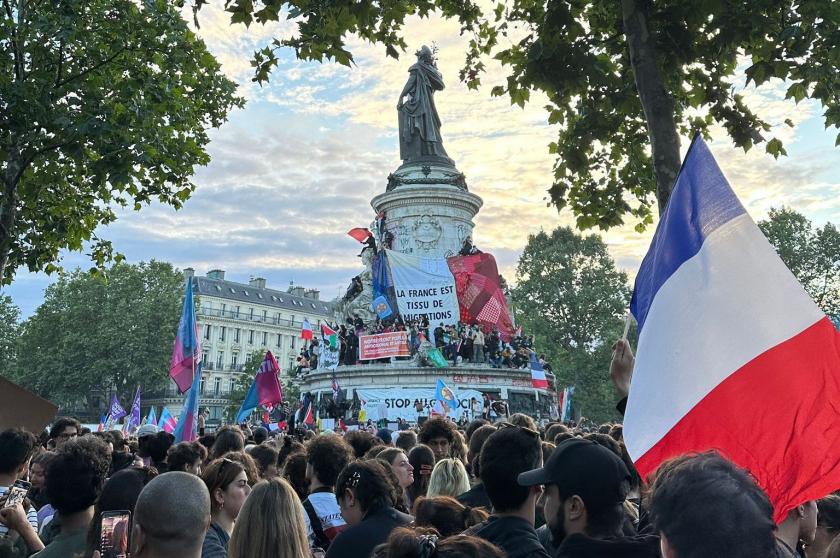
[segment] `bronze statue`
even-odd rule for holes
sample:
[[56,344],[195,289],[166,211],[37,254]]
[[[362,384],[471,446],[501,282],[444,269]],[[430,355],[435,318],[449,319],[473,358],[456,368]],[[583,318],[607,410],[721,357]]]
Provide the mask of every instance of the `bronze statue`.
[[439,158],[450,161],[443,146],[440,130],[441,122],[433,100],[434,91],[444,90],[444,85],[442,75],[437,68],[432,50],[428,46],[424,46],[416,53],[417,61],[409,70],[410,76],[399,98],[397,106],[399,123],[400,155],[403,161],[434,158]]

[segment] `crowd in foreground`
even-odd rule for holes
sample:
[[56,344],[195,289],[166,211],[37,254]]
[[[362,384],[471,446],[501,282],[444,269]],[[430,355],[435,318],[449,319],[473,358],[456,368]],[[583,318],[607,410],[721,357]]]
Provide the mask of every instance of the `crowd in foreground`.
[[[497,424],[477,419],[464,428],[441,416],[427,420],[418,429],[320,433],[302,430],[273,437],[263,428],[226,427],[197,441],[174,444],[170,435],[146,424],[128,441],[118,432],[87,434],[73,418],[59,418],[41,438],[18,428],[0,431],[0,558],[21,556],[102,558],[102,518],[118,511],[130,511],[130,522],[110,531],[110,546],[130,545],[130,558],[271,558],[505,558],[658,558],[732,557],[739,558],[840,558],[840,496],[834,494],[798,505],[777,527],[769,499],[746,472],[714,452],[683,456],[664,463],[646,484],[638,476],[624,446],[621,424],[606,424],[596,428],[573,428],[557,422],[540,429],[529,416],[516,414]],[[7,506],[8,493],[27,479],[32,483],[25,500]]]

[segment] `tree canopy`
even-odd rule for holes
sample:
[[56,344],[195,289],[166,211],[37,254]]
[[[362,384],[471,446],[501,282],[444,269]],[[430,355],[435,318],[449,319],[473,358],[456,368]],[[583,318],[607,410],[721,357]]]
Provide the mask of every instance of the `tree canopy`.
[[17,355],[17,339],[19,326],[20,312],[19,308],[13,304],[11,297],[4,295],[0,295],[0,376],[7,378],[15,366]]
[[114,388],[124,401],[130,398],[139,384],[145,392],[167,385],[169,361],[180,316],[184,281],[183,275],[169,264],[152,261],[136,265],[116,264],[107,271],[107,278],[78,270],[65,274],[46,289],[44,300],[32,316],[21,324],[17,347],[18,361],[9,378],[63,407],[81,405],[91,410],[97,409],[96,398]]
[[813,223],[803,215],[789,208],[771,209],[767,219],[759,222],[758,225],[776,249],[780,257],[800,282],[811,297],[836,324],[840,324],[840,232],[834,224],[828,222],[821,228],[814,227]]
[[[296,24],[296,32],[254,53],[255,81],[265,82],[278,62],[278,50],[289,46],[301,60],[331,60],[350,66],[354,60],[346,42],[354,36],[383,45],[388,56],[396,57],[408,49],[401,32],[408,15],[427,16],[435,11],[460,22],[463,32],[471,37],[461,78],[472,88],[479,87],[487,58],[499,60],[506,68],[505,85],[492,88],[491,95],[509,95],[511,103],[524,106],[534,90],[547,95],[548,122],[558,126],[558,139],[548,147],[557,157],[549,199],[557,208],[570,207],[580,228],[620,226],[629,215],[640,230],[653,221],[653,205],[664,208],[680,166],[680,140],[699,132],[708,136],[712,125],[720,124],[735,145],[747,150],[760,141],[774,158],[786,153],[781,140],[773,134],[773,127],[793,122],[775,122],[753,111],[734,82],[745,65],[746,85],[782,80],[787,98],[797,103],[809,97],[823,105],[825,126],[840,124],[840,32],[840,4],[827,0],[733,2],[725,0],[496,0],[486,12],[476,2],[445,0],[338,0],[323,4],[300,0],[225,0],[232,23],[263,23],[284,19]],[[208,0],[195,0],[197,12]]]
[[627,276],[616,268],[602,239],[596,235],[582,236],[569,227],[560,227],[550,233],[542,232],[529,236],[527,244],[519,260],[516,272],[516,287],[513,292],[513,303],[518,323],[535,335],[539,352],[546,354],[556,376],[559,390],[568,385],[576,385],[575,409],[589,418],[602,421],[615,417],[613,391],[607,379],[612,342],[621,336],[630,296]]
[[235,94],[236,85],[221,73],[219,64],[187,26],[176,6],[167,0],[54,0],[48,1],[4,0],[0,12],[0,245],[0,283],[10,283],[16,270],[23,266],[32,271],[56,272],[60,251],[89,248],[92,260],[100,269],[117,256],[110,242],[98,236],[97,227],[115,221],[117,208],[140,209],[154,200],[179,209],[195,189],[191,177],[196,166],[209,163],[207,129],[222,125],[231,109],[244,103]]

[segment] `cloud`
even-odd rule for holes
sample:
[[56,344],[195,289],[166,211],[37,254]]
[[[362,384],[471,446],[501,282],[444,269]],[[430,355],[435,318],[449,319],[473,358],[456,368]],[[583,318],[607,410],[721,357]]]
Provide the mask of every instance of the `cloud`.
[[[291,281],[319,289],[331,299],[361,270],[358,244],[344,234],[352,227],[368,225],[373,217],[369,199],[385,190],[387,175],[399,166],[395,107],[417,47],[437,41],[439,64],[448,88],[436,95],[445,147],[466,177],[470,190],[483,198],[485,204],[475,219],[474,239],[479,247],[496,255],[501,272],[510,280],[529,233],[575,223],[571,215],[546,206],[545,197],[552,180],[553,157],[546,146],[556,138],[557,128],[548,124],[541,97],[535,93],[524,109],[510,105],[508,98],[491,98],[490,87],[504,82],[505,70],[491,60],[480,91],[471,91],[457,80],[468,38],[460,36],[458,25],[436,16],[426,19],[409,17],[404,31],[409,50],[399,61],[385,57],[384,48],[354,39],[349,46],[357,61],[354,67],[296,61],[291,51],[281,51],[279,64],[267,86],[253,84],[250,57],[274,37],[289,37],[295,30],[289,21],[270,25],[230,26],[228,15],[217,5],[202,9],[198,33],[221,63],[223,71],[238,83],[249,103],[210,137],[211,164],[196,173],[197,191],[180,212],[156,204],[139,212],[122,212],[117,222],[100,232],[133,262],[154,257],[202,272],[215,268],[225,268],[229,277],[245,281],[252,275],[265,276],[272,285],[281,287]],[[840,154],[832,148],[834,138],[820,132],[818,105],[784,100],[784,84],[774,82],[744,89],[745,102],[773,125],[775,133],[784,140],[791,156],[774,161],[760,144],[746,154],[732,147],[723,129],[713,127],[711,149],[753,218],[763,218],[771,206],[790,205],[816,220],[830,219],[840,207],[840,182],[833,171],[840,165]],[[602,234],[616,262],[633,276],[650,243],[652,229],[640,235],[629,225]],[[16,299],[36,300],[31,293],[44,287],[44,276],[21,274],[12,291]],[[797,125],[792,129],[783,123],[788,117]],[[87,265],[81,256],[67,259]]]

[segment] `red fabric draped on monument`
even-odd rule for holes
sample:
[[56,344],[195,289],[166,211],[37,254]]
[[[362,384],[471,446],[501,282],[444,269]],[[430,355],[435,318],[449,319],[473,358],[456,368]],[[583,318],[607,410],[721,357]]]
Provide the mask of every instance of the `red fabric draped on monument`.
[[479,323],[487,333],[496,327],[504,340],[508,340],[514,333],[514,326],[500,282],[500,278],[494,257],[487,252],[466,256],[458,256],[447,258],[448,265],[455,279],[461,321],[465,323]]

